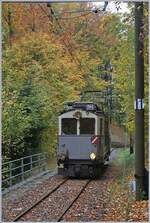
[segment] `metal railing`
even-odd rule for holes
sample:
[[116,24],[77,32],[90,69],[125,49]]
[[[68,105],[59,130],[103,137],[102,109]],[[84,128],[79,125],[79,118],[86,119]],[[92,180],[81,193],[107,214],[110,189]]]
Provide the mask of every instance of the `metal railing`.
[[36,154],[28,156],[18,159],[3,163],[2,164],[2,190],[4,190],[10,188],[16,184],[22,181],[23,181],[29,177],[42,171],[46,170],[48,158],[47,153],[39,153],[37,154]]

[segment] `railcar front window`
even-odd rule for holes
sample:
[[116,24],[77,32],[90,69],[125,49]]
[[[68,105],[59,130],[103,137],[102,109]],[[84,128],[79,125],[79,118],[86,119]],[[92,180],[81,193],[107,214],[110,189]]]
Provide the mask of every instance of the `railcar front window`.
[[81,119],[80,120],[80,135],[87,134],[95,134],[95,119],[93,118],[83,118]]
[[62,135],[76,135],[77,133],[77,120],[72,118],[63,118],[62,121]]

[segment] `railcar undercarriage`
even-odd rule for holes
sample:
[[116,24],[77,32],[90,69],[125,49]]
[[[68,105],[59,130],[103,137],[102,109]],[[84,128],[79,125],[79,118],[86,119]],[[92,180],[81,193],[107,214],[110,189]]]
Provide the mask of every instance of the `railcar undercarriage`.
[[85,161],[77,160],[74,160],[67,162],[62,165],[62,168],[60,165],[58,168],[58,174],[68,177],[83,178],[91,178],[100,176],[100,173],[101,175],[103,169],[104,163],[101,163],[96,161],[84,160]]

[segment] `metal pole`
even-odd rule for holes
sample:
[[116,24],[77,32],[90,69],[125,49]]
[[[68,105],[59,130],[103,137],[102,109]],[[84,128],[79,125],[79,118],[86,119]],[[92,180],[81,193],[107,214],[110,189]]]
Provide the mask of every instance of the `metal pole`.
[[10,162],[9,167],[9,180],[10,178],[9,183],[10,188],[12,185],[12,162]]
[[24,181],[24,159],[22,157],[21,162],[21,171],[22,181]]
[[142,200],[142,194],[144,189],[143,187],[144,167],[144,55],[143,51],[144,47],[144,43],[143,22],[143,3],[141,2],[136,2],[135,5],[135,169],[136,189],[136,200]]
[[33,161],[32,156],[31,154],[30,161],[30,174],[31,176],[33,166],[32,163]]
[[133,149],[133,142],[132,133],[130,131],[130,154],[133,154],[134,150]]
[[41,163],[40,153],[38,159],[39,167],[39,171],[41,170],[40,166],[41,168],[41,164],[40,161]]

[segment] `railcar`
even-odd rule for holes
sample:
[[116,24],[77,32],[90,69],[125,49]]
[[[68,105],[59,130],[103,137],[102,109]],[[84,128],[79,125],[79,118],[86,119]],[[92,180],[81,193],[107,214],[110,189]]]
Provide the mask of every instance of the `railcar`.
[[59,127],[58,128],[58,134],[57,155],[58,173],[64,176],[75,177],[93,177],[98,176],[105,162],[105,161],[109,160],[110,150],[110,142],[109,123],[109,119],[107,115],[95,104],[90,102],[68,102],[65,107],[64,111],[62,111],[58,118]]

